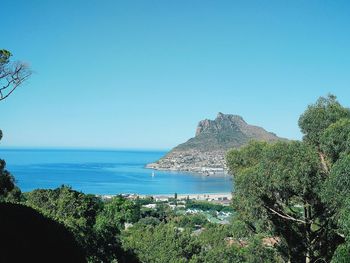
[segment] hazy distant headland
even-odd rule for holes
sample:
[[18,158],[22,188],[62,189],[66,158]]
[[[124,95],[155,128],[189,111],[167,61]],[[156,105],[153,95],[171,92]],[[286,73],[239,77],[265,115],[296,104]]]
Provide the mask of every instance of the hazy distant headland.
[[225,161],[225,155],[228,150],[232,148],[238,148],[245,145],[252,140],[272,142],[285,139],[279,137],[275,134],[257,126],[247,124],[241,116],[229,114],[224,114],[219,112],[215,120],[211,120],[207,119],[200,121],[197,127],[195,136],[186,142],[179,145],[174,148],[157,162],[149,164],[145,167],[160,170],[164,170],[185,171],[210,174],[227,172],[227,167]]

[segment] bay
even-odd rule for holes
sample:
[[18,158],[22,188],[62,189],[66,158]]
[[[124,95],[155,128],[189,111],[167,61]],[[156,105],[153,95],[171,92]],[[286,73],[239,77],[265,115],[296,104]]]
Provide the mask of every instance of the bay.
[[160,151],[113,150],[40,149],[2,149],[0,152],[0,158],[6,160],[7,168],[16,179],[16,184],[20,187],[23,192],[31,191],[38,188],[51,189],[58,187],[63,184],[71,186],[74,189],[85,193],[105,195],[109,195],[125,193],[133,193],[146,195],[179,193],[181,194],[226,193],[231,192],[232,186],[232,182],[229,176],[207,176],[182,172],[154,171],[154,176],[152,177],[153,170],[144,168],[146,164],[157,160],[167,152]]

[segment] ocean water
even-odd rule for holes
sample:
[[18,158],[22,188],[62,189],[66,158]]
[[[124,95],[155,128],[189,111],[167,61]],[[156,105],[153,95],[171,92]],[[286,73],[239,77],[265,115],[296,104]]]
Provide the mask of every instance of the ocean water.
[[165,154],[165,152],[155,151],[137,151],[85,150],[19,149],[2,149],[0,152],[0,158],[5,160],[7,164],[7,168],[14,176],[17,184],[21,189],[24,192],[39,188],[56,188],[63,184],[71,186],[74,189],[85,193],[98,194],[113,194],[126,193],[149,194],[172,194],[176,192],[180,194],[199,193],[209,193],[230,192],[232,188],[232,182],[229,176],[206,176],[181,172],[154,171],[156,176],[152,177],[152,170],[144,168],[146,164],[157,160]]

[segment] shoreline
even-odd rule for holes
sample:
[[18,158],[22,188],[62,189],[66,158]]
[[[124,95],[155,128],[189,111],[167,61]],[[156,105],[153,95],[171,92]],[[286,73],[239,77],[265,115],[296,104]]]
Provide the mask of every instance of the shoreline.
[[[188,199],[193,200],[232,200],[232,193],[230,192],[224,192],[220,193],[200,193],[196,194],[192,193],[186,194],[177,194],[177,199],[180,200],[184,200]],[[124,193],[120,193],[122,194],[106,195],[98,195],[104,199],[109,199],[115,196],[121,195],[127,198],[133,199],[140,198],[144,199],[145,198],[151,197],[155,199],[156,200],[163,200],[176,197],[175,196],[175,192],[174,194],[142,194]]]
[[155,171],[176,172],[194,174],[192,175],[211,176],[229,176],[230,174],[228,170],[223,168],[210,168],[206,167],[180,168],[160,167],[157,163],[149,163],[144,166],[145,169],[149,169]]
[[171,170],[165,169],[158,169],[145,167],[145,169],[153,170],[155,172],[160,172],[175,173],[179,173],[191,175],[195,176],[208,177],[229,177],[232,175],[228,172],[222,172],[210,173],[202,171],[193,171],[183,170],[179,170],[169,169]]

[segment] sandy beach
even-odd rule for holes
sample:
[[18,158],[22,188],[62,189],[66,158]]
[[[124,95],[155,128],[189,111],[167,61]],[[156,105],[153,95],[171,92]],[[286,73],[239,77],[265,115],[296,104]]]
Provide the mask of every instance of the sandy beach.
[[[203,194],[177,194],[177,199],[188,199],[186,198],[193,199],[201,200],[208,199],[214,199],[225,198],[231,200],[232,198],[232,193],[205,193]],[[163,198],[161,197],[168,198],[173,198],[174,196],[174,194],[157,194],[155,195],[138,195],[141,197],[151,196],[156,199]]]
[[[232,198],[232,193],[207,193],[195,194],[191,193],[193,194],[177,194],[177,199],[180,200],[188,199],[195,200],[231,200]],[[171,198],[175,198],[174,197],[175,194],[155,194],[145,195],[139,194],[141,195],[135,194],[121,194],[121,195],[133,198],[139,197],[140,198],[152,197],[156,200],[163,200]],[[111,198],[116,195],[102,195],[103,198],[107,199]]]

